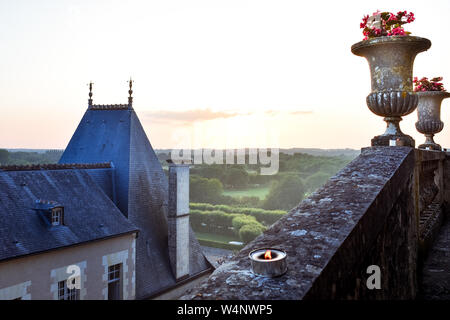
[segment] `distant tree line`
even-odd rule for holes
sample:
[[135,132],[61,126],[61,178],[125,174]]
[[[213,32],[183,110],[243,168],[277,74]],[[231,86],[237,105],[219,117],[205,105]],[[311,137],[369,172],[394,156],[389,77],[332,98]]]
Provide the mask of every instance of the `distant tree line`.
[[0,149],[0,165],[22,165],[50,163],[57,163],[61,157],[63,150],[48,150],[44,152],[36,152],[14,151],[12,152],[5,149]]

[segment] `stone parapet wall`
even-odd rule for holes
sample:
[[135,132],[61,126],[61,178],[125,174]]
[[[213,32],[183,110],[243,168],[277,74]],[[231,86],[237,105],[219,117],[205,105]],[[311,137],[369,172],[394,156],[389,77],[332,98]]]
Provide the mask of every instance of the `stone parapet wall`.
[[416,193],[418,194],[416,206],[419,224],[419,257],[421,262],[425,258],[443,222],[443,216],[444,198],[445,190],[444,186],[445,178],[444,176],[446,159],[445,153],[440,151],[430,151],[415,149],[416,175]]
[[[182,299],[383,299],[410,299],[415,297],[417,289],[418,217],[418,181],[414,149],[406,147],[373,147],[363,149],[361,155],[334,176],[321,188],[239,252],[234,259],[218,268],[208,280],[186,294]],[[252,273],[248,253],[256,248],[280,248],[287,252],[288,272],[277,279],[257,276]],[[366,269],[373,264],[380,267],[381,289],[370,289],[365,285],[371,275]]]
[[450,211],[450,152],[445,153],[445,158],[443,172],[444,189],[443,196],[444,208],[447,216],[449,215]]

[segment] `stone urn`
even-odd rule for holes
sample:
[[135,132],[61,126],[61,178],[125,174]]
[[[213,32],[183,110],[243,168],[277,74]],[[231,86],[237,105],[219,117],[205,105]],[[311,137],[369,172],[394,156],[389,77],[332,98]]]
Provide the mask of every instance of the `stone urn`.
[[415,147],[415,140],[401,131],[399,124],[403,116],[410,114],[416,109],[418,102],[418,96],[413,90],[413,83],[412,79],[413,71],[413,63],[417,54],[430,48],[431,43],[428,39],[412,36],[385,36],[358,42],[351,47],[352,53],[366,58],[369,64],[371,75],[371,92],[366,99],[367,105],[370,110],[377,115],[383,117],[387,124],[387,128],[384,134],[377,136],[372,139],[372,146],[389,146],[391,140],[394,140],[400,145]]
[[450,93],[443,91],[422,91],[417,93],[419,100],[417,110],[418,116],[418,120],[415,124],[417,130],[426,136],[426,141],[418,147],[422,149],[437,150],[441,151],[442,149],[440,145],[435,143],[433,137],[437,133],[441,132],[445,124],[440,119],[440,110],[443,99],[450,97]]

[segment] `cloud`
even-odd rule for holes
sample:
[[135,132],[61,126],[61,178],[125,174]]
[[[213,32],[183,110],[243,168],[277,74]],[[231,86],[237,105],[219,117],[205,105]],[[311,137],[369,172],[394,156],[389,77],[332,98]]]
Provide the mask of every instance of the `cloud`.
[[195,122],[200,121],[205,121],[209,120],[230,118],[238,116],[249,115],[249,113],[228,112],[220,111],[213,111],[209,109],[197,109],[177,111],[167,111],[163,110],[157,111],[148,111],[144,113],[145,117],[151,118],[152,121],[161,122],[181,122],[186,124]]
[[309,110],[305,111],[292,111],[288,112],[289,114],[294,115],[306,115],[313,114],[313,111]]
[[309,110],[307,110],[301,111],[303,110],[293,111],[275,110],[267,110],[263,112],[268,115],[286,114],[291,115],[306,115],[313,114],[313,111]]
[[[208,108],[206,109],[197,109],[174,111],[160,110],[144,112],[144,117],[150,120],[154,123],[175,123],[187,125],[195,122],[206,121],[210,120],[231,118],[239,116],[248,116],[259,113],[261,112],[247,112],[247,113],[227,111],[214,111]],[[262,111],[264,115],[273,116],[281,114],[298,115],[303,115],[312,114],[314,111],[290,111],[278,110],[272,109],[274,110],[268,110]]]

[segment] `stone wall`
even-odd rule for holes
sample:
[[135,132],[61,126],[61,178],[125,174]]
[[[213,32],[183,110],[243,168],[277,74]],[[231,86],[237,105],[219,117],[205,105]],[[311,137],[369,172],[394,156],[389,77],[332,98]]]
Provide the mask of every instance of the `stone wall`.
[[444,166],[446,166],[445,157],[445,153],[438,151],[428,151],[415,149],[417,185],[416,187],[418,194],[416,207],[417,205],[419,224],[419,251],[420,263],[425,258],[442,224],[443,220],[444,193],[445,195],[444,183],[445,179],[444,174]]
[[126,300],[135,300],[135,245],[136,233],[111,238],[68,247],[0,262],[0,300],[9,299],[54,300],[58,299],[58,282],[68,279],[71,274],[68,270],[69,265],[77,265],[80,269],[81,287],[80,300],[98,300],[107,299],[108,295],[108,266],[118,263],[122,263],[122,298]]
[[[423,253],[421,256],[419,278],[420,288],[418,298],[426,300],[450,300],[450,222],[448,219],[450,208],[450,153],[440,153],[443,158],[442,165],[442,174],[437,176],[442,178],[441,182],[443,186],[442,199],[441,207],[433,203],[431,208],[421,213],[421,220],[422,238],[425,238],[421,244]],[[429,237],[424,236],[429,235]]]
[[[370,147],[362,150],[362,154],[328,181],[325,185],[240,251],[234,259],[218,268],[208,280],[186,294],[182,299],[385,299],[410,299],[416,297],[417,287],[418,232],[419,177],[415,162],[415,150],[407,147]],[[268,247],[283,249],[287,252],[288,272],[277,279],[257,276],[252,273],[248,253],[255,249]],[[367,268],[372,265],[380,266],[381,289],[368,289],[366,284],[371,274],[367,273]]]
[[443,200],[444,204],[444,208],[447,215],[450,211],[450,152],[447,152],[445,156],[444,166],[443,171],[444,191]]

